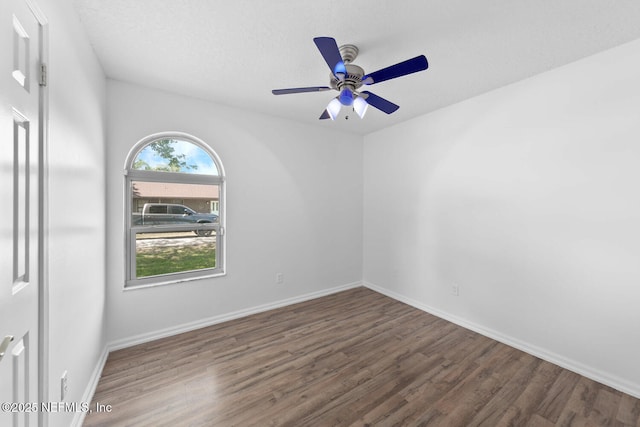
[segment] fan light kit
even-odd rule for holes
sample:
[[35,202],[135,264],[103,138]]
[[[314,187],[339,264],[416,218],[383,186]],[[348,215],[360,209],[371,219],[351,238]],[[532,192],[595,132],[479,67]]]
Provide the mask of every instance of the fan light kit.
[[395,112],[399,106],[368,91],[357,91],[364,85],[370,85],[428,69],[428,63],[426,57],[422,55],[396,64],[368,74],[360,67],[352,63],[357,56],[359,51],[356,46],[349,44],[338,47],[334,38],[328,37],[315,37],[314,42],[331,70],[329,86],[320,86],[271,90],[274,95],[335,90],[340,94],[330,101],[327,107],[319,118],[335,120],[341,111],[342,106],[352,107],[359,117],[363,119],[369,105],[388,114]]

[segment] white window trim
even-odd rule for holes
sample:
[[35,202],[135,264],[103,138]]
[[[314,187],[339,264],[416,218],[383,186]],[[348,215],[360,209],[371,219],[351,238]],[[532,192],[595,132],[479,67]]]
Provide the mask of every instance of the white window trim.
[[[182,132],[161,132],[147,136],[136,143],[129,152],[126,159],[124,170],[124,250],[125,254],[124,289],[129,290],[174,284],[226,275],[226,183],[224,167],[217,153],[203,141],[192,135]],[[193,270],[141,278],[135,278],[135,259],[136,255],[135,240],[135,233],[152,227],[132,227],[131,222],[132,214],[131,186],[133,181],[170,182],[219,185],[219,223],[203,226],[216,230],[216,267],[211,269]],[[183,140],[194,144],[198,146],[211,156],[218,170],[218,175],[204,175],[154,171],[136,170],[132,169],[133,163],[139,152],[146,146],[152,142],[160,139],[170,139]],[[169,231],[185,229],[190,226],[170,225],[172,226],[154,226],[158,230]]]

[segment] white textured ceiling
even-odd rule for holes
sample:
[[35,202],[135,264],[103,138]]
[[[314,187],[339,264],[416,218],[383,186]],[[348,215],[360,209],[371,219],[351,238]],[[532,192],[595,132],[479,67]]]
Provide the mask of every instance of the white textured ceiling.
[[[640,1],[634,0],[342,0],[309,1],[304,0],[73,0],[80,18],[108,77],[208,100],[221,104],[287,118],[304,123],[366,134],[593,54],[640,37]],[[421,54],[427,55],[430,67],[426,71],[370,86],[369,90],[399,105],[400,109],[391,116],[371,108],[362,121],[353,113],[345,120],[345,108],[337,122],[317,119],[336,92],[307,93],[277,96],[271,95],[271,89],[328,85],[329,69],[312,41],[315,36],[333,36],[339,45],[348,43],[358,45],[360,53],[354,63],[371,72]]]

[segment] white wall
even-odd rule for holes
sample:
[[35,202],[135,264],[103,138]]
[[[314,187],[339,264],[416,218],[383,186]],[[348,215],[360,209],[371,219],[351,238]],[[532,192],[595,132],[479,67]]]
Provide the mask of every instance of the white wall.
[[[364,280],[372,287],[533,352],[640,397],[640,327],[640,166],[640,41],[634,42],[364,137]],[[452,296],[451,285],[459,284],[460,296]]]
[[[299,124],[115,81],[108,81],[107,210],[107,295],[109,339],[117,347],[158,336],[191,324],[349,284],[360,283],[362,261],[362,137]],[[123,290],[125,257],[123,236],[124,166],[127,155],[134,144],[147,135],[163,131],[182,131],[203,139],[221,157],[227,176],[227,276],[137,290]],[[285,283],[278,285],[275,281],[276,272],[284,272]]]
[[[86,38],[69,0],[36,0],[49,20],[49,150],[49,221],[48,226],[49,282],[49,401],[60,401],[60,378],[63,371],[68,371],[68,391],[67,402],[81,402],[86,398],[85,393],[105,349],[105,210],[105,134],[106,88],[105,77]],[[69,426],[76,413],[59,413],[50,415],[50,426]]]

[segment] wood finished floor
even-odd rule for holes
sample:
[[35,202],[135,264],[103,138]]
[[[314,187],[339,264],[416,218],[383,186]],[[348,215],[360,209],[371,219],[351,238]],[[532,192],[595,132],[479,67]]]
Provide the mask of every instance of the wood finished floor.
[[112,413],[87,413],[84,426],[371,426],[559,426],[640,426],[640,400],[367,289],[357,288],[310,301],[254,315],[110,353],[92,403],[112,404]]

